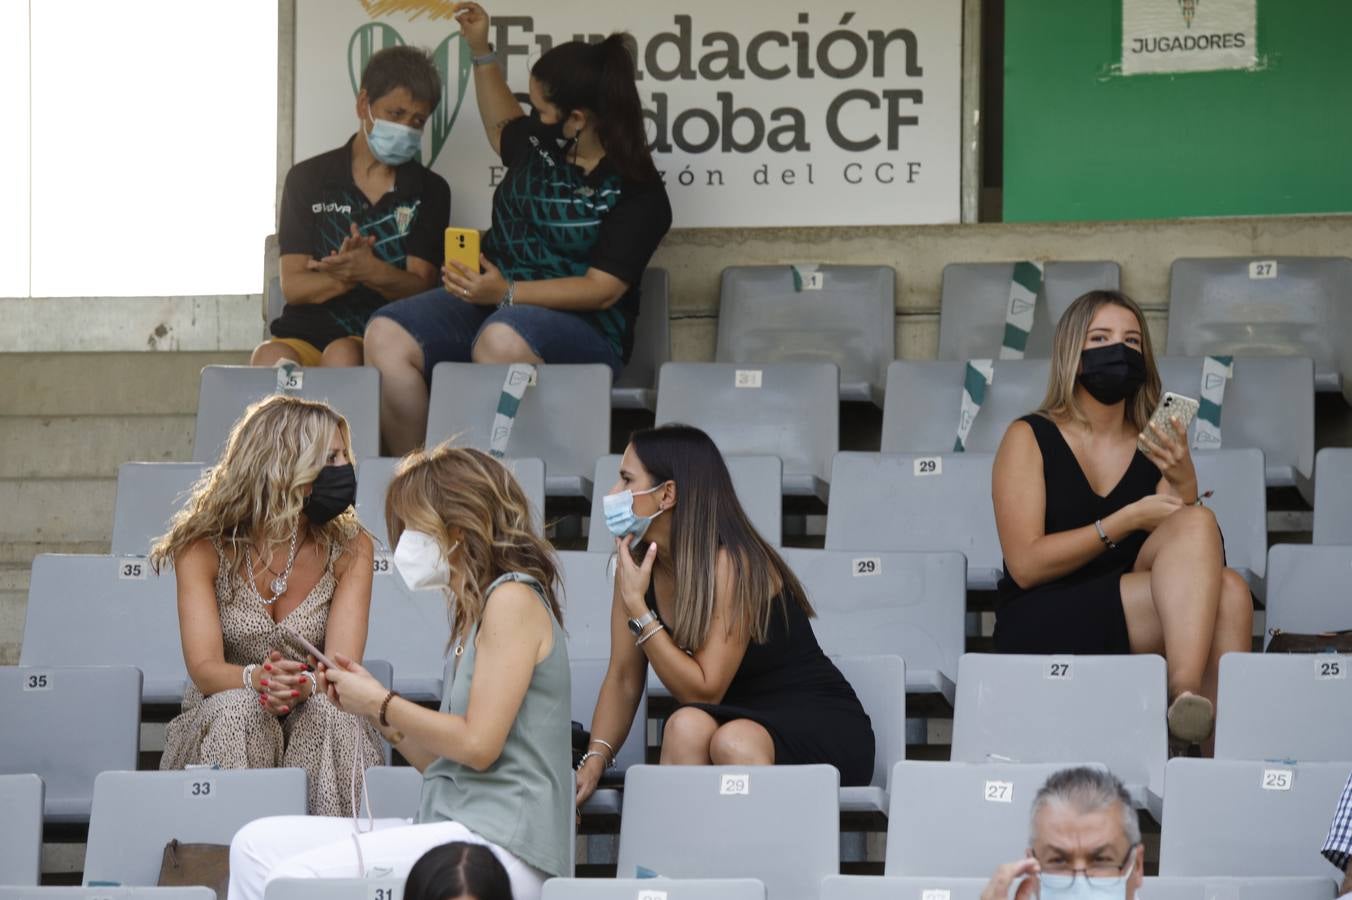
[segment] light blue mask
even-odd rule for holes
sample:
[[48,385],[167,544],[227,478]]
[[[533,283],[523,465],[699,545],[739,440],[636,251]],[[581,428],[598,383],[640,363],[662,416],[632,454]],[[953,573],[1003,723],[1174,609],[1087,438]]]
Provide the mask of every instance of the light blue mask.
[[[636,541],[641,539],[654,519],[662,513],[661,508],[651,516],[643,517],[635,515],[633,507],[634,491],[626,490],[613,494],[603,496],[603,510],[608,530],[617,538],[623,538],[631,534]],[[646,494],[652,493],[663,487],[664,483],[653,488],[637,493]]]
[[422,134],[421,130],[382,119],[374,119],[368,111],[368,118],[371,122],[371,128],[366,134],[367,143],[376,159],[383,164],[391,166],[399,166],[411,160],[420,149]]
[[1039,900],[1125,900],[1127,886],[1134,864],[1133,859],[1133,866],[1129,866],[1125,874],[1113,879],[1096,879],[1092,885],[1081,872],[1070,876],[1042,874],[1039,878]]

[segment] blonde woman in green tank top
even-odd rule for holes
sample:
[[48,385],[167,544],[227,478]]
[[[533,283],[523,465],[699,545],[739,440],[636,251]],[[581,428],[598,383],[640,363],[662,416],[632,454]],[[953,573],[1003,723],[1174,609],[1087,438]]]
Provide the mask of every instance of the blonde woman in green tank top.
[[269,817],[246,825],[232,841],[230,900],[261,900],[268,881],[283,877],[405,876],[425,851],[454,840],[487,845],[508,872],[515,900],[538,899],[544,879],[571,873],[572,795],[569,668],[560,608],[555,592],[557,565],[549,545],[535,532],[526,498],[508,470],[481,451],[443,447],[410,455],[393,478],[387,497],[387,516],[397,569],[411,588],[444,588],[451,620],[451,662],[439,712],[425,709],[388,691],[352,660],[337,654],[334,669],[321,668],[321,682],[341,709],[375,726],[424,777],[419,813],[414,819],[378,819],[371,823],[327,817]]

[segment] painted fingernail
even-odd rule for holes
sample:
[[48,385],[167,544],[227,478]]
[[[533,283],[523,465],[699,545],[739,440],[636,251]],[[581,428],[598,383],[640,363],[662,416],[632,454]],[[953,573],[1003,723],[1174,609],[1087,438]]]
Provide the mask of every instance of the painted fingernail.
[[260,682],[260,685],[266,686],[270,683],[268,679],[260,679],[259,684]]
[[263,667],[266,671],[272,671],[273,666],[269,663],[265,663]]
[[291,695],[293,698],[298,697],[300,696],[299,691],[292,690]]
[[290,712],[289,711],[289,707],[285,706],[284,706],[279,710],[284,713]]

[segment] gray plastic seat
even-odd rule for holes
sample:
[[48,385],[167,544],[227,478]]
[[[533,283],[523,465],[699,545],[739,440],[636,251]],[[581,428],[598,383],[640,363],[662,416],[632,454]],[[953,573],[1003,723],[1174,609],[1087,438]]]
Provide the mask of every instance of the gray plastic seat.
[[[1314,473],[1314,421],[1313,364],[1309,358],[1237,358],[1233,362],[1233,376],[1225,390],[1221,424],[1223,446],[1227,448],[1255,447],[1264,451],[1266,465],[1266,482],[1269,487],[1296,486],[1308,501],[1313,499],[1312,480]],[[1158,366],[1164,389],[1195,398],[1200,396],[1202,357],[1172,357],[1158,360]],[[1195,422],[1189,433],[1195,433]]]
[[960,659],[951,759],[963,762],[991,761],[1073,763],[1088,760],[1103,763],[1123,781],[1137,808],[1149,808],[1158,819],[1159,799],[1164,787],[1164,765],[1167,753],[1166,698],[1166,672],[1164,658],[1154,655],[1099,656],[983,654],[968,653]]
[[77,887],[73,886],[26,888],[0,886],[0,900],[221,900],[211,888],[201,886],[185,887],[162,887],[152,886],[130,887]]
[[792,265],[767,266],[735,266],[722,270],[715,359],[719,362],[746,365],[799,361],[826,361],[835,363],[840,370],[839,395],[841,400],[871,402],[881,407],[886,367],[895,357],[895,270],[888,266],[819,266],[820,289],[795,290]]
[[1038,790],[1053,773],[1084,760],[1071,760],[1056,763],[960,762],[899,762],[892,771],[885,872],[889,876],[939,875],[989,878],[998,866],[1027,855],[1031,803]]
[[[993,262],[989,263],[950,263],[944,267],[941,295],[940,327],[937,360],[961,360],[997,358],[1004,337],[1006,313],[1015,262]],[[1121,269],[1116,262],[1098,261],[1049,262],[1044,264],[1042,290],[1038,293],[1033,326],[1024,352],[1028,358],[1050,357],[1052,334],[1056,323],[1067,307],[1082,294],[1095,289],[1119,289]]]
[[139,749],[141,673],[133,667],[93,666],[0,667],[0,757],[0,774],[37,774],[44,783],[44,812],[47,822],[83,822],[89,818],[96,776],[105,769],[136,768]]
[[[175,576],[171,570],[154,576],[146,560],[112,556],[41,554],[33,560],[20,656],[22,666],[135,666],[142,672],[142,700],[147,703],[179,704],[188,678],[180,639]],[[123,577],[128,571],[145,575],[140,579]]]
[[611,615],[613,604],[613,553],[582,551],[558,551],[563,591],[564,620],[568,634],[569,660],[590,659],[609,660],[611,648]]
[[263,900],[402,900],[405,878],[282,878],[267,882]]
[[641,765],[629,768],[625,783],[625,813],[621,821],[617,868],[618,877],[634,877],[641,868],[671,878],[757,878],[765,884],[767,900],[816,900],[822,879],[839,871],[838,769],[828,765],[746,767]]
[[630,359],[611,391],[611,406],[617,409],[642,409],[651,410],[655,409],[657,376],[660,366],[671,359],[670,318],[670,280],[666,269],[648,268],[642,276],[638,318],[635,325],[634,342]]
[[1256,596],[1262,599],[1265,595],[1266,558],[1268,546],[1265,465],[1262,451],[1254,448],[1228,448],[1194,455],[1194,464],[1197,475],[1199,491],[1214,490],[1214,495],[1203,502],[1213,511],[1222,530],[1227,565],[1243,576]]
[[765,884],[756,879],[672,879],[668,878],[620,879],[599,879],[595,878],[573,879],[554,878],[545,882],[541,900],[651,900],[766,900]]
[[[606,365],[540,365],[536,383],[525,390],[513,426],[506,456],[517,458],[540,458],[545,464],[547,496],[592,496],[591,479],[596,458],[609,452],[611,370]],[[426,444],[430,447],[451,439],[457,445],[489,450],[492,426],[509,366],[466,363],[439,363],[433,368]]]
[[1257,877],[1243,878],[1214,876],[1174,877],[1145,877],[1139,895],[1143,900],[1333,900],[1336,892],[1335,883],[1332,879],[1319,877]]
[[[725,459],[737,496],[753,525],[766,541],[777,548],[782,542],[782,463],[777,456],[730,456]],[[603,496],[618,482],[620,455],[606,455],[596,461],[594,482],[598,489],[593,492],[588,541],[588,550],[611,552],[614,548],[614,539],[606,527],[603,510]]]
[[[277,392],[279,370],[272,367],[210,365],[202,370],[200,386],[193,459],[206,462],[215,462],[224,448],[231,430],[250,405]],[[297,370],[302,378],[301,387],[285,393],[302,398],[325,402],[346,418],[349,425],[354,455],[358,459],[379,456],[379,372],[372,367],[313,367]]]
[[1338,761],[1347,759],[1352,747],[1352,720],[1330,712],[1352,708],[1352,657],[1327,654],[1271,654],[1227,653],[1220,661],[1215,747],[1216,759],[1255,760],[1290,759],[1305,761]]
[[[0,775],[0,809],[4,809],[4,815],[0,817],[0,884],[20,886],[36,886],[40,880],[43,821],[44,786],[42,778],[32,773]],[[7,722],[6,728],[14,727]]]
[[1275,545],[1269,550],[1264,647],[1268,644],[1275,629],[1296,633],[1317,633],[1352,629],[1352,608],[1347,601],[1347,588],[1352,569],[1352,546]]
[[[880,450],[885,453],[948,453],[953,451],[960,413],[966,365],[965,361],[916,361],[898,360],[889,365]],[[1044,398],[1049,374],[1049,361],[1044,359],[995,360],[993,382],[988,386],[984,402],[971,428],[965,445],[968,452],[995,452],[1010,422],[1037,409]],[[1196,396],[1195,387],[1189,396]]]
[[[843,452],[836,455],[832,475],[833,494],[827,517],[825,547],[833,550],[866,551],[959,552],[965,555],[967,587],[979,590],[993,590],[1003,573],[1003,557],[995,524],[991,494],[992,454],[978,452],[938,454],[932,457],[892,454]],[[935,460],[934,470],[921,473],[920,459]]]
[[1333,880],[1342,874],[1319,853],[1350,771],[1352,762],[1284,762],[1216,760],[1173,758],[1167,764],[1158,874],[1166,876],[1194,876],[1221,873],[1231,876],[1323,876]]
[[905,666],[900,656],[892,655],[833,655],[832,660],[853,689],[870,720],[875,738],[875,761],[872,779],[868,786],[842,786],[839,793],[841,812],[888,813],[887,789],[893,766],[905,758],[906,732]]
[[169,841],[229,844],[238,829],[257,818],[279,815],[306,815],[306,772],[302,769],[272,769],[200,769],[169,771],[105,771],[96,778],[84,871],[84,884],[154,885],[158,879],[163,850]]
[[371,814],[377,818],[409,818],[417,816],[424,777],[418,770],[410,766],[380,766],[367,768],[365,772],[366,785]]
[[725,457],[743,455],[778,455],[783,462],[783,492],[788,495],[816,497],[826,502],[831,460],[839,445],[839,372],[834,363],[815,362],[763,364],[703,363],[668,363],[661,368],[656,424],[679,423],[696,426],[710,435]]
[[205,465],[199,462],[128,462],[119,466],[118,472],[111,551],[115,555],[147,555],[152,542],[168,531],[170,519],[187,501],[190,490],[199,478]]
[[1333,544],[1352,544],[1352,448],[1323,448],[1316,456],[1316,478],[1314,508],[1313,543],[1322,545]]
[[780,553],[802,583],[817,614],[812,628],[824,651],[831,655],[894,654],[905,660],[905,689],[912,693],[939,693],[953,703],[959,659],[965,644],[964,621],[966,594],[963,557],[958,553],[930,553],[860,552],[787,548]]
[[957,878],[951,877],[908,877],[835,875],[822,880],[820,900],[979,900],[988,878],[984,877]]
[[[608,659],[577,659],[570,656],[571,688],[571,718],[590,732],[592,718],[609,663]],[[622,783],[623,776],[629,767],[645,763],[647,744],[647,698],[646,691],[641,695],[629,732],[616,750],[614,768],[607,770],[603,776],[603,784]],[[587,813],[604,813],[616,815],[620,813],[620,796],[618,790],[604,786],[597,789],[584,805],[583,811]]]
[[[1169,355],[1305,356],[1315,360],[1317,390],[1337,392],[1343,387],[1343,377],[1352,373],[1348,348],[1352,341],[1352,259],[1337,257],[1266,257],[1194,258],[1175,260],[1171,268],[1168,331]],[[1272,277],[1254,277],[1269,272]]]

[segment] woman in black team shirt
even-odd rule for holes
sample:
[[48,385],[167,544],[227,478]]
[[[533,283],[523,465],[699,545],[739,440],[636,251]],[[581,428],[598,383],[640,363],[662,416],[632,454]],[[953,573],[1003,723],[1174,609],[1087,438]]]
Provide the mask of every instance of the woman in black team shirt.
[[492,227],[483,239],[480,273],[453,263],[442,268],[444,286],[380,309],[366,330],[367,359],[382,375],[382,433],[389,453],[401,455],[423,442],[428,408],[428,383],[434,366],[442,361],[497,363],[605,363],[618,376],[630,353],[642,271],[672,222],[669,201],[648,149],[632,59],[618,33],[595,45],[571,41],[546,52],[532,67],[529,90],[533,113],[527,117],[511,92],[488,42],[488,15],[477,3],[466,3],[457,17],[474,59],[476,97],[488,138],[508,169],[493,198]]

